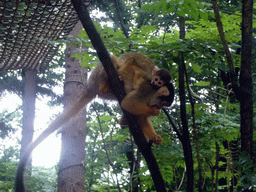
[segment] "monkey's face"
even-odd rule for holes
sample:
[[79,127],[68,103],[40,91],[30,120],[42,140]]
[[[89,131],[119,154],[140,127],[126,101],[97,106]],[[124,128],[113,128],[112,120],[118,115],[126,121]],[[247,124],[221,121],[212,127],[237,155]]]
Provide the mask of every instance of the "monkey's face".
[[162,80],[160,76],[153,76],[152,80],[151,81],[152,86],[156,89],[162,87],[164,85],[164,81]]
[[171,75],[170,75],[169,71],[168,71],[164,69],[155,68],[152,72],[152,74],[151,83],[154,88],[157,89],[169,83],[170,83],[171,79]]
[[171,95],[172,93],[167,86],[162,86],[164,87],[159,88],[150,100],[149,105],[149,106],[154,107],[158,109],[160,109],[165,106],[170,106],[171,104],[169,100],[171,99],[169,98],[174,96]]
[[174,99],[174,88],[172,83],[168,83],[167,85],[160,88],[157,91],[150,100],[149,105],[149,106],[158,108],[159,109],[163,108],[161,107],[169,106],[171,105]]

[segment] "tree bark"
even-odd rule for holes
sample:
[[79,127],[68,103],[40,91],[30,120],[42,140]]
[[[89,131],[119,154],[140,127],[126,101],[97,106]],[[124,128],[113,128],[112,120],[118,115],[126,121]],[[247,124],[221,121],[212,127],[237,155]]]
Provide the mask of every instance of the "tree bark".
[[[253,0],[243,0],[242,13],[242,52],[241,59],[240,82],[241,97],[240,102],[240,115],[241,123],[240,121],[241,143],[241,151],[246,151],[246,154],[252,158],[253,156],[253,104],[252,95],[253,91],[252,76],[252,24],[253,16],[252,18],[253,6]],[[251,191],[253,190],[246,189],[242,191]],[[246,174],[245,172],[241,174]]]
[[[84,165],[85,157],[85,147],[86,125],[86,109],[84,109],[73,119],[63,128],[62,137],[62,141],[61,158],[59,163],[58,184],[58,192],[67,192],[71,191],[82,192],[84,191],[85,181],[84,177],[85,173]],[[64,110],[70,106],[77,100],[85,88],[85,84],[87,77],[87,70],[82,68],[79,64],[79,60],[71,57],[72,55],[76,53],[75,49],[72,45],[66,48],[66,77],[64,87]],[[71,35],[77,35],[82,27],[79,21],[71,33]]]
[[[34,128],[35,108],[36,91],[37,81],[37,71],[26,70],[25,73],[25,83],[23,95],[23,109],[22,130],[22,137],[21,141],[20,158],[24,156],[23,155],[28,145],[32,142],[33,138]],[[26,182],[28,179],[28,175],[31,176],[31,167],[32,163],[31,159],[30,159],[27,164],[25,171],[24,181]],[[27,185],[25,185],[25,189],[26,191],[30,191]]]
[[240,89],[247,93],[242,95],[240,102],[240,112],[241,122],[240,126],[241,134],[241,151],[246,151],[246,153],[252,157],[252,150],[253,146],[252,142],[253,132],[253,108],[252,93],[253,89],[252,78],[252,22],[253,0],[243,0],[242,17],[242,54],[241,59],[240,82]]

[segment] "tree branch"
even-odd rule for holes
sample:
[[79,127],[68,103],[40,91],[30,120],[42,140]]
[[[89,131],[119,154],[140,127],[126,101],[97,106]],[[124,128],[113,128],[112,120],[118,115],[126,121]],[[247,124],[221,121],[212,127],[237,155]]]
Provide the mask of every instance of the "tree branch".
[[119,19],[121,27],[126,38],[128,38],[129,37],[128,32],[124,24],[123,17],[120,9],[120,5],[118,1],[120,0],[114,0],[115,2],[116,9]]
[[[188,123],[186,111],[186,101],[184,80],[185,68],[185,63],[184,59],[183,52],[179,52],[180,61],[179,66],[179,88],[180,108],[180,115],[183,129],[183,133],[182,134],[184,139],[183,140],[183,150],[186,164],[187,172],[187,192],[191,191],[192,192],[193,192],[194,184],[194,176],[193,163],[192,148],[191,148],[189,132],[188,127]],[[180,24],[179,22],[180,35],[180,39],[184,39],[185,37],[185,18],[180,16],[179,18]]]
[[180,132],[172,119],[172,118],[166,109],[167,108],[162,108],[162,109],[166,115],[169,121],[169,122],[172,126],[178,137],[182,144],[183,144],[184,140],[184,139],[181,133]]
[[[90,39],[93,45],[96,50],[100,60],[107,74],[111,90],[116,97],[120,105],[122,100],[126,95],[117,73],[116,74],[115,68],[110,58],[110,56],[104,44],[93,23],[90,17],[86,7],[81,0],[71,0],[82,24]],[[123,110],[123,112],[128,123],[129,128],[139,149],[143,155],[146,161],[157,191],[160,192],[165,192],[166,190],[163,178],[160,172],[159,167],[151,149],[151,146],[146,139],[137,122],[135,116]]]
[[240,97],[240,93],[239,88],[237,83],[237,79],[233,63],[233,60],[231,54],[229,50],[228,44],[226,39],[225,36],[222,23],[221,20],[220,14],[219,13],[219,9],[217,4],[217,0],[212,0],[212,3],[215,15],[216,23],[219,33],[223,47],[225,53],[229,68],[230,72],[230,79],[232,86],[233,89],[235,93],[236,98],[239,100],[240,100],[239,95]]

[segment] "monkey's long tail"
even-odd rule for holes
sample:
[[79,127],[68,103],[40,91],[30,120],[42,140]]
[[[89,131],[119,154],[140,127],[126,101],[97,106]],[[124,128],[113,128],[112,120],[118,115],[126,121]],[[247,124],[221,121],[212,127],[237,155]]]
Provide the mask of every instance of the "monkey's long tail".
[[51,123],[48,128],[44,130],[34,142],[29,145],[27,149],[22,156],[16,173],[15,184],[15,192],[25,192],[25,190],[23,178],[24,173],[26,164],[29,159],[32,152],[37,145],[38,145],[52,133],[57,130],[63,125],[68,122],[71,118],[77,115],[83,107],[87,105],[91,100],[95,98],[96,95],[89,89],[87,91],[83,92],[83,93],[79,100],[70,108],[66,110]]

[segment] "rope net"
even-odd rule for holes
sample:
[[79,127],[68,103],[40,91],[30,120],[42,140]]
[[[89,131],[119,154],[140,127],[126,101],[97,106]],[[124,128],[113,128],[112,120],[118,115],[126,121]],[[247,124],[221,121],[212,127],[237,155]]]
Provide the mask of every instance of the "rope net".
[[9,0],[0,1],[0,70],[21,69],[28,69],[32,70],[43,71],[52,59],[58,49],[58,45],[49,42],[63,39],[67,36],[77,22],[78,18],[76,13],[70,0]]

